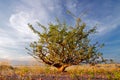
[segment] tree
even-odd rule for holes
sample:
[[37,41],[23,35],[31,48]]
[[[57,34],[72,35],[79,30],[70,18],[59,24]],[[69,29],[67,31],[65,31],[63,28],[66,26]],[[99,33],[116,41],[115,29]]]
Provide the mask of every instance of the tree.
[[38,25],[39,26],[44,29],[44,32],[41,33],[37,30],[30,24],[28,24],[32,31],[39,36],[39,40],[32,43],[30,45],[31,48],[29,49],[27,48],[29,54],[34,57],[34,58],[38,60],[42,60],[45,64],[51,65],[55,67],[60,71],[62,72],[65,71],[65,68],[70,66],[73,65],[77,65],[83,63],[87,64],[91,64],[93,65],[99,63],[105,62],[106,60],[102,57],[102,53],[100,52],[99,51],[100,48],[102,48],[103,44],[99,44],[98,42],[92,43],[91,42],[90,35],[96,33],[96,27],[93,28],[88,30],[86,28],[86,24],[81,22],[81,19],[79,18],[77,18],[76,23],[74,27],[69,27],[65,22],[61,23],[57,18],[57,23],[55,24],[50,23],[48,28],[44,26],[39,23],[37,23]]

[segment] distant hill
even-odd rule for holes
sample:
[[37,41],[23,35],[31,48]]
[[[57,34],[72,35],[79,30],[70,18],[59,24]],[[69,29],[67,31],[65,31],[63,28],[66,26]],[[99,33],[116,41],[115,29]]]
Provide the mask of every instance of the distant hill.
[[29,66],[36,65],[40,65],[41,66],[45,64],[41,63],[40,63],[34,60],[33,61],[29,61],[17,60],[11,60],[0,58],[0,64],[9,64],[13,66],[18,66],[22,65]]

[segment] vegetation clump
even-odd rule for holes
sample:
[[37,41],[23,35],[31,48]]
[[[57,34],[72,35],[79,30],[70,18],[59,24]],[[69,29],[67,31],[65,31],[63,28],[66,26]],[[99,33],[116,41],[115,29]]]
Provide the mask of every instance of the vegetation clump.
[[0,70],[14,70],[14,67],[10,65],[0,65]]
[[99,44],[98,42],[92,43],[90,37],[90,35],[96,33],[96,27],[94,27],[91,29],[87,30],[86,28],[86,24],[82,22],[80,18],[78,18],[77,17],[75,26],[71,27],[69,27],[65,22],[61,23],[57,18],[57,23],[55,24],[50,23],[48,28],[44,26],[39,23],[38,22],[38,26],[39,26],[45,30],[42,32],[41,32],[37,30],[30,24],[28,24],[28,25],[33,32],[39,36],[39,40],[32,43],[30,45],[31,48],[30,49],[26,48],[29,52],[27,53],[29,54],[38,60],[42,60],[45,64],[51,65],[55,67],[60,71],[62,72],[66,70],[64,69],[72,65],[77,65],[82,63],[96,65],[94,64],[105,62],[106,60],[102,57],[102,53],[98,51],[100,50],[99,49],[103,47],[103,44]]

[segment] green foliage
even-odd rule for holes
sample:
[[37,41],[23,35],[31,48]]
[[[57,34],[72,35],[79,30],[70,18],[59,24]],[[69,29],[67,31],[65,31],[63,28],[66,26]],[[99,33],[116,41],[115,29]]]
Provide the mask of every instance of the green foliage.
[[117,72],[114,72],[114,75],[116,80],[120,79],[120,72],[119,71],[115,71]]
[[34,29],[34,27],[30,24],[28,24],[28,25],[34,33],[38,34],[39,38],[39,40],[34,42],[30,44],[31,49],[26,48],[28,50],[30,55],[31,55],[35,58],[39,60],[41,60],[45,63],[49,65],[52,65],[58,68],[62,66],[63,65],[77,65],[81,63],[87,63],[94,64],[98,63],[105,62],[105,58],[104,60],[100,51],[99,53],[99,49],[103,46],[103,44],[101,45],[97,42],[93,44],[92,44],[89,36],[92,34],[96,33],[96,27],[91,28],[93,29],[86,30],[86,24],[81,22],[81,20],[79,17],[76,21],[76,25],[74,27],[70,27],[65,23],[61,23],[57,18],[57,23],[55,24],[50,23],[48,28],[47,28],[39,23],[38,22],[38,26],[39,26],[44,29],[44,32],[40,33],[38,30]]

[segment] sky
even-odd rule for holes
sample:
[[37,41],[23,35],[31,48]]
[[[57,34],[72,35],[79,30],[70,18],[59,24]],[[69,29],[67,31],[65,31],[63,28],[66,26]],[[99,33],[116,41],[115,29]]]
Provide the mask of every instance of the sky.
[[38,36],[32,33],[32,32],[27,25],[29,23],[33,24],[33,26],[36,26],[36,22],[39,22],[47,27],[50,22],[54,23],[55,22],[55,18],[57,17],[62,21],[66,20],[66,21],[69,25],[73,25],[75,23],[74,18],[66,13],[67,10],[71,11],[76,17],[80,17],[83,22],[85,22],[88,28],[91,28],[97,25],[97,29],[98,33],[95,34],[97,35],[93,37],[93,42],[96,41],[106,44],[104,48],[100,50],[103,54],[104,57],[108,59],[112,59],[117,62],[120,62],[120,35],[119,37],[120,31],[120,0],[0,0],[0,59],[17,60],[27,60],[34,59],[29,55],[27,54],[27,50],[25,50],[25,47],[29,47],[29,44],[34,41],[38,39]]

